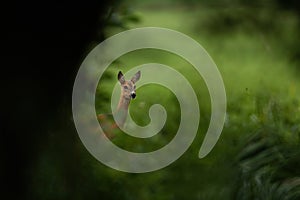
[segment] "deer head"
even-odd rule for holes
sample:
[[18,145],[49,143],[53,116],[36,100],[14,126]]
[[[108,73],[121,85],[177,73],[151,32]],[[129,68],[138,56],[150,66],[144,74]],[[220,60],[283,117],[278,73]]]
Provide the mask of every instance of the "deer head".
[[132,80],[125,80],[124,76],[120,70],[118,74],[118,79],[121,85],[121,98],[125,98],[127,100],[134,99],[136,96],[135,88],[136,89],[135,83],[140,79],[141,73],[139,70],[137,73],[130,79]]

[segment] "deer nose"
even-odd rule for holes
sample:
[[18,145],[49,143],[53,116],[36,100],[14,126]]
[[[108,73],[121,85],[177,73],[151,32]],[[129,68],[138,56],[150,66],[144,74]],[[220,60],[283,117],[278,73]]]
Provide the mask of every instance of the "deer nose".
[[134,93],[131,94],[132,99],[134,99],[136,96],[136,94]]

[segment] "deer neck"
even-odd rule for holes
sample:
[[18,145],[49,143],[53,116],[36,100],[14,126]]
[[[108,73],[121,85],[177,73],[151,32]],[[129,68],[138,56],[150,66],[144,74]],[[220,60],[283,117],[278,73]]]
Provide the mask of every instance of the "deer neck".
[[124,97],[126,96],[121,95],[120,98],[118,105],[117,110],[124,110],[128,111],[129,106],[130,102],[131,99],[129,98]]
[[122,126],[123,126],[126,120],[128,112],[128,110],[130,102],[131,99],[129,98],[125,98],[125,97],[121,95],[118,105],[116,112],[117,119],[115,120],[117,120],[119,125]]

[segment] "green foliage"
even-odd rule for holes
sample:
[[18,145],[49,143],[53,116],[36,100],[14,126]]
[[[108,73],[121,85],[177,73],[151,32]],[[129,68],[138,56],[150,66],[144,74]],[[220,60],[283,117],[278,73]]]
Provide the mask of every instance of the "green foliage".
[[300,128],[299,99],[284,97],[278,94],[275,97],[265,92],[259,92],[253,98],[255,112],[250,117],[252,124],[257,124],[251,129],[247,128],[252,132],[245,132],[243,137],[240,139],[242,143],[237,158],[236,164],[239,168],[238,180],[236,184],[235,199],[299,199],[300,195],[300,161]]
[[[257,9],[250,6],[236,9],[228,3],[226,10],[214,5],[203,6],[206,1],[194,2],[192,7],[177,1],[173,4],[159,1],[137,1],[141,4],[129,4],[129,11],[122,6],[111,24],[119,24],[123,17],[130,19],[130,12],[139,17],[139,23],[135,20],[125,20],[125,25],[111,26],[105,30],[108,37],[125,29],[147,26],[158,26],[175,29],[189,35],[203,45],[216,63],[223,77],[227,95],[227,117],[221,138],[211,153],[204,159],[198,159],[197,155],[210,120],[210,101],[208,92],[204,82],[191,65],[181,58],[170,53],[157,50],[142,50],[129,53],[121,57],[110,66],[100,81],[97,91],[95,108],[97,113],[111,113],[110,101],[112,89],[117,82],[116,75],[120,69],[124,72],[140,64],[155,62],[172,66],[187,78],[195,90],[200,105],[201,115],[198,134],[195,141],[185,154],[173,164],[159,171],[143,174],[129,174],[116,171],[101,164],[86,151],[79,138],[70,140],[70,135],[76,135],[75,130],[69,129],[67,133],[63,134],[65,138],[54,139],[49,136],[48,143],[33,167],[31,180],[28,186],[32,192],[29,196],[38,199],[143,199],[260,199],[299,199],[300,191],[300,91],[300,84],[296,70],[297,66],[289,60],[290,52],[286,49],[298,36],[297,27],[298,19],[293,14],[264,5]],[[118,138],[112,142],[125,149],[137,152],[148,152],[162,147],[172,140],[177,130],[180,117],[180,108],[175,96],[168,89],[155,85],[148,85],[137,89],[137,98],[130,104],[130,113],[138,125],[147,125],[150,120],[148,114],[149,108],[156,103],[163,105],[168,115],[167,123],[159,134],[149,139],[134,139],[120,132]],[[215,1],[225,3],[229,1]]]
[[[288,108],[278,108],[278,104],[267,104],[261,108],[257,108],[265,111],[260,112],[261,117],[259,129],[253,132],[244,144],[238,157],[237,163],[240,167],[239,172],[239,179],[237,185],[236,199],[287,199],[300,199],[300,149],[300,138],[299,111],[295,110],[292,111]],[[296,118],[297,124],[287,122],[291,120],[294,121]],[[284,115],[288,112],[289,116]],[[293,106],[293,103],[288,104]]]
[[[121,65],[124,71],[140,64],[156,62],[171,66],[188,78],[195,90],[200,103],[201,119],[198,135],[190,149],[175,163],[165,169],[159,171],[159,178],[164,184],[158,187],[165,192],[153,194],[155,198],[165,195],[170,198],[179,199],[187,198],[195,199],[296,199],[299,194],[299,147],[299,126],[300,122],[299,111],[299,83],[291,64],[282,50],[284,45],[277,39],[283,37],[282,41],[289,41],[284,37],[295,29],[297,19],[291,14],[282,13],[279,21],[272,21],[272,15],[276,12],[273,7],[269,8],[264,6],[255,12],[253,7],[238,9],[231,8],[225,9],[210,7],[198,7],[194,9],[174,6],[165,13],[165,8],[152,10],[154,5],[148,7],[145,2],[142,7],[141,23],[130,27],[155,25],[170,28],[181,31],[191,36],[202,44],[206,48],[217,64],[224,80],[228,99],[228,107],[227,120],[222,134],[221,139],[211,154],[206,158],[199,160],[197,154],[209,122],[210,114],[209,96],[205,85],[200,76],[196,76],[191,65],[175,55],[157,50],[142,50],[129,53],[121,57],[109,68],[108,73],[116,74]],[[174,96],[165,89],[158,86],[149,85],[137,89],[138,98],[131,103],[130,111],[137,124],[145,125],[149,122],[148,111],[150,106],[155,103],[163,104],[168,113],[168,120],[162,132],[153,138],[145,140],[135,139],[121,135],[120,140],[114,142],[125,149],[138,152],[145,152],[157,149],[168,143],[174,135],[178,126],[179,109]],[[227,18],[233,22],[226,24],[223,20]],[[113,34],[119,30],[110,29],[110,33]],[[283,15],[285,22],[280,20]],[[115,83],[113,78],[110,84]],[[105,103],[101,109],[105,109]]]

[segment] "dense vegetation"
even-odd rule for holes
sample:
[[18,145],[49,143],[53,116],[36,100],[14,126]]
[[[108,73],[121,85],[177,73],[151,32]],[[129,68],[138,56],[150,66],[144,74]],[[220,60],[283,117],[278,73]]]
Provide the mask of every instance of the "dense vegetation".
[[[62,119],[63,125],[49,128],[47,137],[26,175],[26,194],[29,199],[150,199],[300,199],[300,82],[299,78],[300,71],[298,54],[299,50],[300,16],[296,2],[271,1],[265,4],[254,1],[250,4],[242,0],[231,3],[224,0],[212,1],[148,1],[126,1],[114,6],[108,16],[109,20],[105,28],[101,27],[102,35],[106,37],[130,28],[149,26],[159,26],[173,29],[188,35],[197,41],[206,49],[217,65],[222,75],[225,84],[227,96],[227,118],[221,137],[213,151],[202,160],[197,157],[199,149],[210,120],[210,101],[208,91],[201,77],[196,75],[191,65],[181,58],[170,53],[151,49],[137,51],[126,54],[113,63],[106,72],[97,91],[95,108],[97,112],[110,112],[110,98],[113,86],[116,82],[116,75],[120,68],[125,72],[135,66],[146,63],[155,62],[169,65],[187,77],[195,89],[200,106],[201,114],[199,129],[196,139],[186,153],[179,159],[166,168],[153,172],[142,174],[132,174],[120,172],[109,168],[100,163],[88,153],[79,138],[74,139],[76,132],[71,120]],[[132,102],[130,112],[137,124],[146,125],[149,121],[148,111],[150,106],[156,103],[163,105],[168,113],[168,120],[161,133],[147,141],[140,139],[125,138],[113,141],[127,150],[145,152],[159,148],[171,141],[178,127],[179,111],[178,102],[175,97],[168,89],[155,85],[148,85],[137,89],[137,99]],[[98,43],[86,44],[92,47]]]
[[[196,76],[191,66],[182,59],[166,52],[155,50],[142,50],[130,53],[119,58],[107,72],[112,77],[107,85],[115,83],[114,76],[119,68],[126,70],[144,63],[158,62],[171,66],[186,76],[195,88],[201,108],[201,122],[197,140],[183,157],[167,168],[153,173],[141,175],[126,175],[116,172],[111,178],[123,176],[122,183],[133,183],[143,177],[142,193],[128,198],[164,199],[168,198],[183,199],[298,199],[300,194],[300,156],[299,146],[300,138],[300,120],[299,81],[296,76],[299,74],[296,54],[298,49],[293,47],[298,41],[298,18],[296,13],[282,10],[278,6],[269,4],[254,5],[237,4],[233,5],[216,3],[216,5],[193,3],[194,7],[180,3],[169,4],[157,3],[142,4],[136,9],[140,22],[127,24],[129,28],[148,26],[159,26],[174,29],[189,35],[203,45],[218,65],[224,79],[228,101],[227,121],[220,140],[215,148],[208,157],[202,160],[198,160],[196,155],[209,122],[210,110],[208,94],[204,83],[200,81],[201,77]],[[154,139],[147,143],[142,140],[125,139],[116,143],[131,151],[135,149],[144,152],[149,150],[148,146],[160,146],[169,142],[176,131],[180,114],[178,104],[175,97],[166,89],[158,86],[145,86],[138,90],[138,99],[131,104],[131,112],[138,124],[147,124],[149,106],[155,103],[161,103],[168,112],[168,119],[167,124],[158,138]],[[99,88],[98,100],[109,95],[112,88],[108,86],[107,91],[103,88]],[[108,36],[122,30],[117,28],[111,28],[106,31]],[[98,104],[98,111],[109,109],[109,104]],[[135,189],[131,188],[132,194]]]

